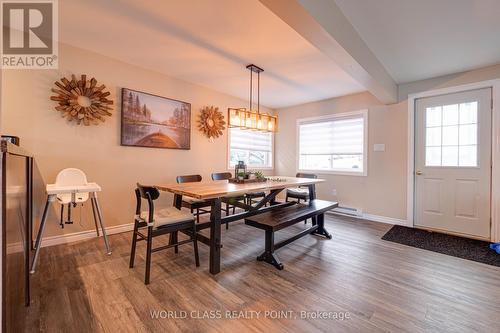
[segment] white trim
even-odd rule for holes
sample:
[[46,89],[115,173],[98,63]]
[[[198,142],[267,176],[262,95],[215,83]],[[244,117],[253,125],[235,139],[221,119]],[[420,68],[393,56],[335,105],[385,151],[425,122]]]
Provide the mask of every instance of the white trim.
[[417,98],[429,97],[466,91],[485,88],[492,88],[493,109],[492,114],[492,163],[491,186],[492,191],[491,196],[491,217],[492,221],[491,228],[491,241],[496,242],[500,242],[500,185],[495,185],[500,183],[500,79],[495,79],[468,84],[426,91],[408,95],[408,153],[407,176],[407,220],[409,226],[414,226],[414,163],[415,159],[414,152],[414,132],[415,102]]
[[414,96],[410,95],[408,97],[408,132],[407,161],[407,220],[408,226],[414,226],[414,164],[415,160],[414,155],[414,149],[415,139],[414,132],[415,110],[415,101],[417,97],[412,97]]
[[338,212],[332,211],[328,211],[327,214],[344,216],[349,217],[376,222],[389,224],[396,225],[408,226],[407,220],[389,217],[370,214],[364,213],[358,216],[354,215],[344,214]]
[[367,172],[357,172],[343,171],[323,170],[317,170],[301,169],[297,168],[297,172],[311,172],[320,175],[324,174],[325,175],[337,175],[352,176],[363,177],[367,176]]
[[[297,172],[313,172],[319,174],[328,174],[350,176],[368,176],[368,128],[369,124],[368,113],[368,109],[364,109],[360,110],[341,113],[335,113],[326,115],[304,118],[300,118],[296,120],[296,168]],[[299,124],[318,122],[322,120],[326,120],[342,118],[349,118],[359,115],[363,116],[363,137],[363,172],[352,171],[320,170],[300,169],[300,157]]]
[[[46,237],[42,239],[42,247],[55,246],[53,245],[65,244],[83,240],[97,237],[95,230],[86,230],[88,231],[83,231],[67,234]],[[106,227],[106,231],[108,236],[114,234],[126,232],[133,230],[134,223],[130,223],[126,224],[118,225],[116,226]],[[102,233],[100,233],[100,237],[102,237]]]

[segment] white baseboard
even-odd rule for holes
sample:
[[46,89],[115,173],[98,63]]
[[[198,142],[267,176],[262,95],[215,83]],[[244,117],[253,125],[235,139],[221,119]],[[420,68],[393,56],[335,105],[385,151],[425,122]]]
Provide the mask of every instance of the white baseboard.
[[343,214],[336,212],[332,211],[328,211],[327,214],[346,216],[354,218],[372,221],[377,222],[390,224],[397,225],[408,226],[406,220],[383,216],[375,215],[364,213],[358,216],[352,215]]
[[[70,243],[96,237],[96,230],[87,230],[68,234],[46,237],[42,241],[42,247],[44,247]],[[360,219],[389,224],[407,226],[407,222],[406,220],[382,216],[363,213],[359,216],[343,214],[337,212],[329,211],[327,214],[346,216]],[[106,229],[108,235],[131,231],[133,228],[133,223],[119,225],[108,227]],[[100,236],[102,237],[102,232]]]
[[[97,237],[96,230],[89,230],[67,234],[45,237],[42,241],[42,247],[52,246],[61,244],[65,244],[78,241],[92,238]],[[125,232],[133,230],[133,223],[126,224],[118,225],[116,226],[106,227],[106,231],[108,236],[114,234]],[[102,234],[100,231],[100,235],[102,238]]]

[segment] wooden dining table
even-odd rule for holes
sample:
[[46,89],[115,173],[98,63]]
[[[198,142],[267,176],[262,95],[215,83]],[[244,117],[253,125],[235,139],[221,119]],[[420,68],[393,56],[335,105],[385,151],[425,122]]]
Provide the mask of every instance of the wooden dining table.
[[[158,184],[154,185],[158,190],[169,192],[174,194],[174,206],[181,210],[182,202],[182,196],[187,196],[198,199],[206,200],[211,202],[210,221],[197,223],[197,231],[210,228],[210,237],[197,233],[197,239],[210,247],[209,266],[209,270],[211,274],[216,274],[220,272],[222,243],[221,240],[221,224],[234,222],[248,217],[260,214],[275,209],[295,204],[295,202],[279,202],[275,199],[279,193],[285,189],[300,186],[309,188],[309,200],[314,200],[316,197],[315,185],[325,181],[322,179],[318,179],[271,176],[264,182],[245,183],[243,184],[231,183],[226,180],[206,182],[198,182],[175,184]],[[230,202],[243,210],[242,212],[222,217],[222,211],[221,202],[223,198],[232,197],[236,197],[251,192],[263,192],[264,190],[266,194],[260,201],[250,205],[238,201]],[[177,242],[177,233],[171,234],[171,242]]]

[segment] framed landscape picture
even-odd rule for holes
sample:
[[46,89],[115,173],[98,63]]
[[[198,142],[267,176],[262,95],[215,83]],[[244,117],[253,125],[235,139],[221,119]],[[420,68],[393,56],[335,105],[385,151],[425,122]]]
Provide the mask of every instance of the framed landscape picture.
[[127,146],[131,146],[174,149],[190,149],[191,111],[191,105],[188,103],[133,90],[122,87],[122,106],[121,129],[121,144]]

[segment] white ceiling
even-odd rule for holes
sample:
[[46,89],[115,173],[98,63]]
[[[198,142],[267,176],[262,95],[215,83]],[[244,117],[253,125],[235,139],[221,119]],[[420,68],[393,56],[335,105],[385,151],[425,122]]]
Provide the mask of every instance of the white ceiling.
[[354,93],[366,90],[337,66],[335,62],[315,48],[265,7],[257,0],[234,1],[226,0],[169,1],[159,0],[141,1],[133,0],[103,1],[99,0],[59,0],[60,41],[89,50],[207,87],[248,100],[249,82],[249,71],[244,67],[251,62],[265,69],[261,76],[261,104],[273,108],[277,108]]
[[371,50],[398,84],[479,68],[500,62],[500,0],[334,0]]
[[[358,92],[367,90],[346,73],[330,58],[317,49],[257,0],[150,0],[146,1],[130,0],[59,0],[60,41],[73,45],[238,97],[248,100],[249,72],[244,67],[251,62],[265,69],[261,77],[261,104],[274,109]],[[404,83],[477,68],[500,63],[500,0],[334,0],[363,40],[397,83]]]

